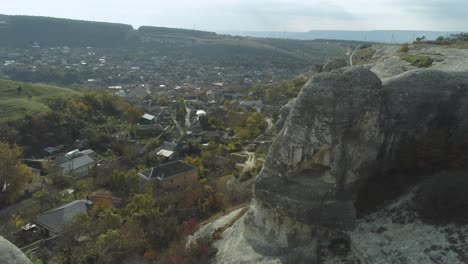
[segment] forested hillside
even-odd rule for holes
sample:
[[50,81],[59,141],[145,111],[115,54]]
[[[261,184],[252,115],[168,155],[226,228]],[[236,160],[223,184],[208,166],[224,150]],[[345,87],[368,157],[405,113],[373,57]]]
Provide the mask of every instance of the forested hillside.
[[277,67],[296,64],[302,67],[311,63],[320,63],[326,56],[343,56],[345,50],[337,45],[320,42],[279,39],[260,39],[228,36],[204,31],[158,27],[143,26],[136,30],[130,25],[112,23],[94,22],[45,17],[19,16],[12,16],[0,15],[0,46],[20,48],[39,47],[56,47],[60,46],[79,47],[114,48],[141,48],[158,53],[166,53],[170,55],[182,55],[188,58],[197,60],[203,63],[213,61],[223,64],[232,62],[245,66],[261,60]]

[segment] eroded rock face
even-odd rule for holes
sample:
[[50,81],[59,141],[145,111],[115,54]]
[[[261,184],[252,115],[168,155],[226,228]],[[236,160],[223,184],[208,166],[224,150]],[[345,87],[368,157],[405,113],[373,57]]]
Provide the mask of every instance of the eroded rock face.
[[12,244],[7,240],[0,236],[0,263],[11,264],[31,264],[31,262],[16,246]]
[[456,140],[456,135],[462,135],[468,131],[468,84],[465,74],[448,73],[434,70],[420,70],[408,72],[393,78],[386,79],[384,83],[373,72],[361,67],[349,67],[315,75],[304,87],[296,100],[291,103],[291,109],[282,129],[271,147],[263,168],[258,177],[254,190],[255,197],[250,210],[243,219],[242,236],[258,254],[279,259],[283,263],[317,263],[319,245],[334,239],[333,236],[353,229],[356,217],[355,201],[359,190],[369,177],[379,171],[391,170],[395,165],[395,157],[399,146],[408,138],[417,138],[435,129],[443,128],[453,135],[447,140]]
[[[298,97],[282,130],[271,148],[264,167],[255,186],[255,198],[266,206],[271,207],[306,224],[316,224],[347,229],[352,228],[355,217],[352,200],[355,186],[359,179],[359,170],[365,170],[369,162],[376,159],[378,148],[383,139],[378,126],[380,115],[379,111],[381,106],[380,97],[382,84],[375,74],[363,68],[346,68],[315,76],[308,82]],[[323,210],[325,204],[328,210]]]

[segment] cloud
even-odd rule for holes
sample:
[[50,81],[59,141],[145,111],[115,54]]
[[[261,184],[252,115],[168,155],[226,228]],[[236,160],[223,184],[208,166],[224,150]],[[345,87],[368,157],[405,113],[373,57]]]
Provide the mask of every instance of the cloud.
[[436,19],[466,19],[468,10],[468,1],[464,0],[429,0],[425,1],[419,0],[415,0],[408,4],[407,5],[406,10],[411,13],[429,18]]

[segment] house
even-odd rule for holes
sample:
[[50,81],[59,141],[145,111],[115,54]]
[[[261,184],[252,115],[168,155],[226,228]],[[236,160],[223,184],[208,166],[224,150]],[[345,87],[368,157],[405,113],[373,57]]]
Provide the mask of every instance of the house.
[[96,154],[93,150],[89,149],[85,149],[87,150],[84,150],[80,152],[82,155],[86,155],[94,159],[95,159],[96,155]]
[[198,136],[201,142],[208,142],[213,141],[218,142],[222,141],[227,137],[227,133],[223,131],[204,131],[199,133],[195,136]]
[[59,159],[57,161],[58,166],[62,168],[64,172],[72,174],[78,177],[83,177],[88,176],[91,171],[95,165],[95,155],[94,151],[90,150],[79,151],[78,149],[73,151],[69,152]]
[[50,210],[39,215],[35,219],[34,223],[42,228],[48,232],[49,237],[52,237],[61,234],[69,229],[70,225],[73,221],[75,217],[81,214],[86,213],[88,209],[92,206],[92,202],[88,200],[76,200],[70,203],[69,203],[57,208]]
[[48,147],[47,147],[42,150],[45,155],[48,156],[52,156],[58,154],[62,149],[63,151],[64,145],[58,145],[60,146]]
[[139,173],[140,179],[140,183],[144,184],[150,182],[154,184],[157,188],[166,189],[183,188],[194,185],[198,183],[198,169],[191,165],[178,160],[158,166]]
[[87,197],[93,204],[93,206],[98,207],[121,207],[123,204],[123,199],[115,196],[111,193],[105,192],[95,192],[93,193]]
[[217,83],[212,83],[211,85],[211,89],[212,88],[222,89],[224,86],[224,82],[215,82]]
[[239,105],[245,108],[255,108],[259,110],[260,111],[263,107],[263,102],[260,100],[256,101],[241,101]]
[[138,125],[154,125],[156,122],[156,117],[153,115],[146,113],[142,116],[141,116],[138,122]]
[[237,100],[243,98],[244,94],[240,93],[224,93],[223,96],[223,100]]
[[166,141],[164,141],[161,145],[161,146],[157,148],[154,152],[156,155],[161,156],[167,159],[171,159],[175,157],[176,155],[178,144]]
[[246,155],[238,153],[230,153],[230,158],[236,162],[239,163],[245,163],[248,159],[249,157]]

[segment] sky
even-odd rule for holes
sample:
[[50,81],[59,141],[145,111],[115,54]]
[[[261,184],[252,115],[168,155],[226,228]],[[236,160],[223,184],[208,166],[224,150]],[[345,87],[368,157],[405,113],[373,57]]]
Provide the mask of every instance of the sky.
[[304,32],[310,30],[427,30],[450,31],[468,31],[468,0],[313,0],[0,0],[0,14],[17,15],[36,15],[97,21],[116,22],[130,24],[137,28],[142,25],[159,26],[218,31],[286,31]]

